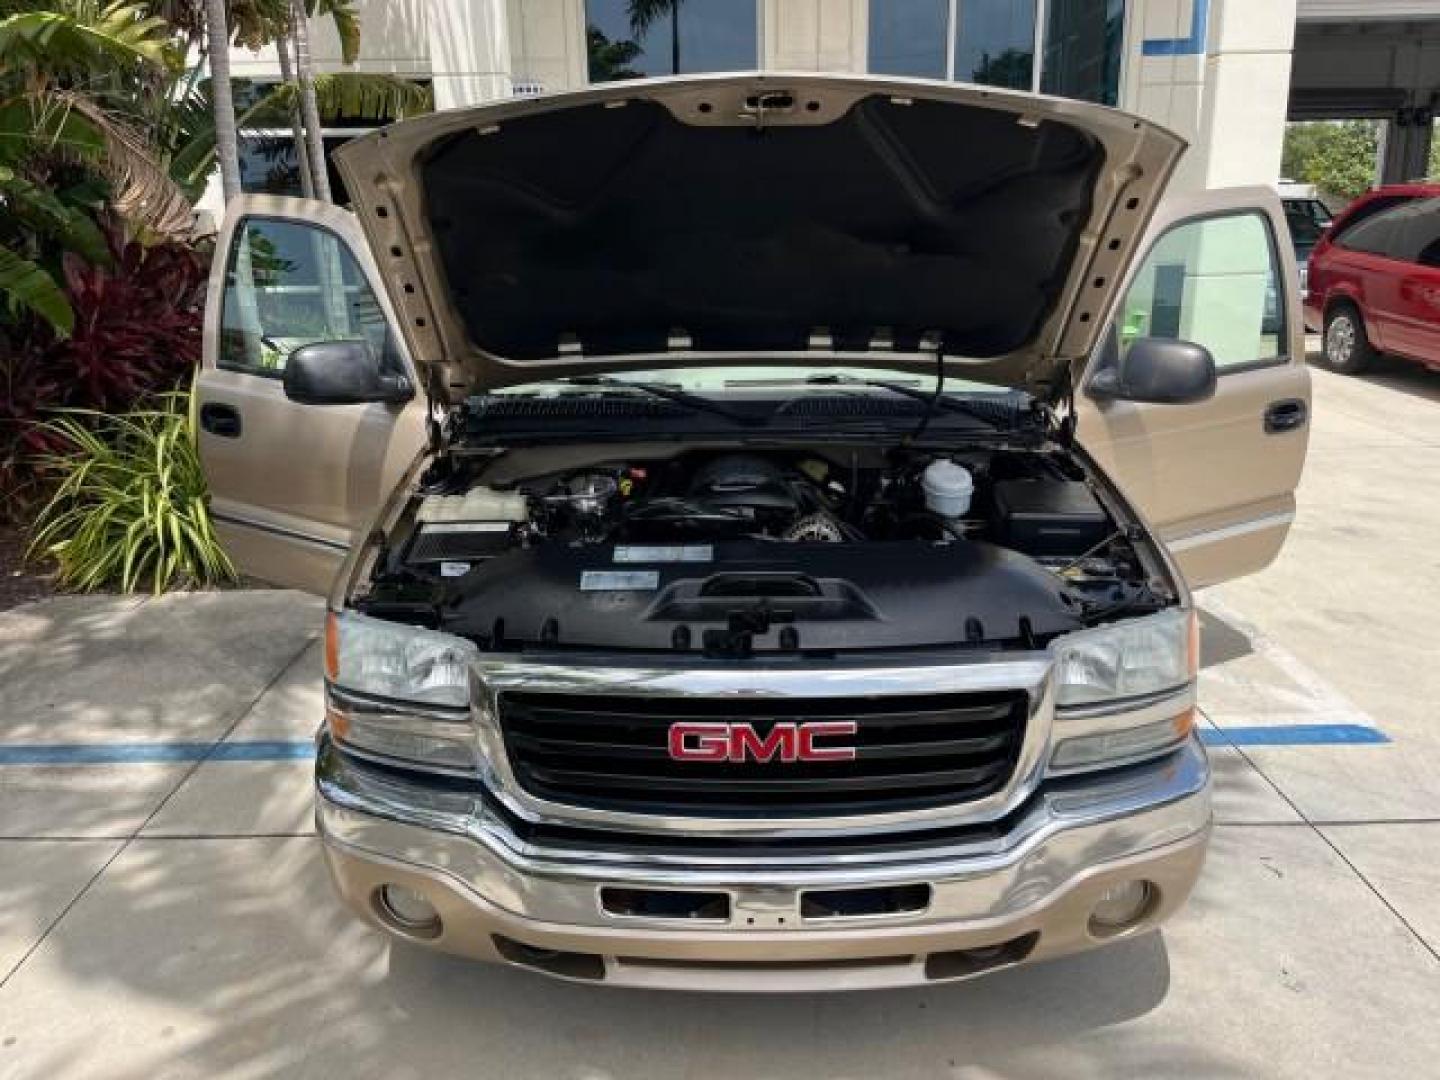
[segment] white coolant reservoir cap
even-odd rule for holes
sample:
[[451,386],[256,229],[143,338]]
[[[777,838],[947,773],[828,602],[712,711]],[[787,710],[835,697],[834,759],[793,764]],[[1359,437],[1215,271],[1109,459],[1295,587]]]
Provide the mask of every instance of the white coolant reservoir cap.
[[927,508],[945,518],[958,518],[964,516],[969,510],[974,487],[972,475],[964,467],[947,460],[936,460],[926,467],[922,476],[922,487]]

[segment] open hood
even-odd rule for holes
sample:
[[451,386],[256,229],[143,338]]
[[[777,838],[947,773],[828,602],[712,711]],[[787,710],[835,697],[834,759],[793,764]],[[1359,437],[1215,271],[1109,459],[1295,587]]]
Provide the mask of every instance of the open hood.
[[940,349],[952,375],[1042,392],[1091,350],[1184,142],[1162,128],[1112,109],[1066,100],[961,85],[864,77],[765,73],[628,82],[563,95],[509,100],[402,122],[351,143],[336,154],[413,354],[454,389],[484,390],[566,374],[714,364],[849,364],[932,371]]

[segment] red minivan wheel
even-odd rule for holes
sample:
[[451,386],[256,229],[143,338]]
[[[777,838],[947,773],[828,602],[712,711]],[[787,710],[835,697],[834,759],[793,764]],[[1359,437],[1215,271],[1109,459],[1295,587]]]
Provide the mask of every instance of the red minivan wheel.
[[1337,372],[1345,374],[1357,374],[1363,372],[1374,359],[1375,353],[1368,340],[1364,326],[1364,321],[1357,309],[1349,303],[1340,303],[1331,308],[1326,317],[1324,333],[1324,355],[1326,366]]

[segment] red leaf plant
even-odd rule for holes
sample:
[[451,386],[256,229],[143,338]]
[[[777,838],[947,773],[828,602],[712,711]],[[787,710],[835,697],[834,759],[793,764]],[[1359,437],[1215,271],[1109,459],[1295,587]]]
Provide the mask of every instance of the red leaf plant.
[[56,409],[79,408],[118,414],[136,408],[155,395],[183,387],[200,360],[208,256],[180,243],[146,245],[127,237],[119,223],[107,222],[105,230],[114,265],[93,266],[74,254],[64,256],[64,286],[76,315],[72,336],[60,340],[33,320],[0,335],[0,520],[21,515],[39,493],[34,458],[62,449],[38,422]]

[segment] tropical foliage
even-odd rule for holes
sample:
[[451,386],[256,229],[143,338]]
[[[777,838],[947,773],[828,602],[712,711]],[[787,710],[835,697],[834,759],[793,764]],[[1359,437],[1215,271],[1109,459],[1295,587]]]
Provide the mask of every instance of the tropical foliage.
[[62,336],[73,328],[74,314],[60,282],[61,257],[72,251],[103,264],[106,252],[93,220],[97,211],[107,204],[161,237],[178,236],[190,226],[189,204],[147,146],[141,125],[145,113],[170,83],[180,61],[172,29],[138,4],[97,0],[0,0],[0,304],[0,329],[28,315],[40,319]]
[[1313,184],[1324,194],[1345,201],[1362,194],[1376,182],[1379,170],[1379,135],[1377,122],[1356,120],[1337,122],[1326,121],[1293,123],[1287,126],[1282,159],[1282,175],[1295,181]]
[[[25,516],[43,490],[44,468],[57,449],[56,432],[41,421],[55,409],[75,409],[72,418],[133,410],[185,383],[199,358],[203,289],[209,254],[192,243],[193,204],[204,191],[223,141],[214,93],[220,79],[209,79],[210,19],[218,11],[219,41],[254,47],[290,41],[304,12],[333,21],[347,61],[359,55],[360,29],[355,0],[0,0],[0,520]],[[316,116],[362,116],[385,120],[430,109],[429,91],[399,78],[346,71],[298,78],[266,87],[241,88],[244,105],[230,132],[286,127],[297,114],[302,92],[313,96]]]
[[186,406],[187,394],[170,394],[155,408],[117,416],[88,412],[69,412],[44,425],[63,449],[47,456],[46,467],[59,480],[53,495],[36,520],[31,551],[55,559],[62,583],[82,591],[115,586],[127,593],[148,586],[157,593],[175,584],[212,585],[236,579],[234,567],[218,542],[208,510],[206,487]]
[[173,242],[145,244],[129,236],[120,220],[108,215],[97,230],[104,258],[92,258],[73,251],[62,256],[61,285],[73,318],[72,333],[60,335],[35,322],[0,352],[0,519],[22,517],[41,495],[46,455],[57,448],[54,432],[42,422],[47,413],[66,408],[120,412],[137,407],[154,395],[185,385],[199,359],[207,260],[190,245]]

